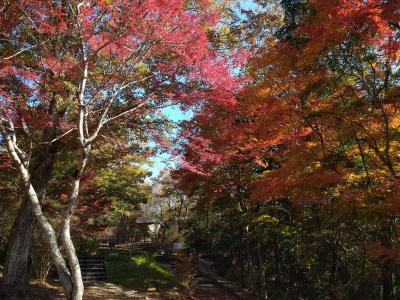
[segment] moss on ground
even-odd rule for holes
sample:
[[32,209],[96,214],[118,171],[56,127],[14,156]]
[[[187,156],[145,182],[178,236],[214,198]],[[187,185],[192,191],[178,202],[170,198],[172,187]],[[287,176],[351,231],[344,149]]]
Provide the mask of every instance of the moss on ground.
[[137,254],[130,257],[129,255],[107,256],[107,271],[109,279],[109,282],[120,285],[126,288],[141,291],[156,289],[158,291],[168,292],[180,290],[179,282],[175,275],[168,267],[157,262],[151,254]]

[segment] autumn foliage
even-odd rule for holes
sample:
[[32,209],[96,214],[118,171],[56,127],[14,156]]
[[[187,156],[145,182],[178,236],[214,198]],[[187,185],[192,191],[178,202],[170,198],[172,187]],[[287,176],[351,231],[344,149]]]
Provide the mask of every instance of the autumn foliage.
[[[315,222],[315,231],[322,236],[320,219],[323,214],[327,219],[325,223],[343,224],[343,218],[371,226],[381,233],[374,236],[364,251],[375,261],[384,261],[382,275],[383,299],[391,299],[393,283],[389,278],[400,253],[394,228],[400,208],[399,171],[399,118],[400,2],[396,1],[280,1],[283,14],[277,20],[275,11],[267,11],[271,6],[262,0],[258,2],[265,10],[256,17],[250,14],[251,37],[258,35],[246,71],[253,81],[237,94],[238,104],[233,109],[215,108],[209,110],[208,118],[198,118],[187,126],[202,138],[202,151],[198,151],[199,137],[189,139],[184,157],[198,167],[190,169],[183,167],[176,173],[186,191],[203,199],[202,207],[213,207],[217,211],[222,210],[221,203],[226,204],[226,223],[231,222],[232,212],[239,206],[238,214],[257,215],[264,211],[277,206],[287,209],[297,229],[308,223],[306,215]],[[284,216],[268,213],[270,227],[287,222]],[[267,34],[256,24],[275,23],[275,30]],[[267,248],[278,241],[263,231]],[[251,239],[256,246],[258,237],[243,232],[242,239]],[[286,234],[281,232],[282,252],[289,242]],[[250,223],[250,230],[254,235],[261,223]],[[276,254],[274,259],[278,265],[287,263]],[[304,237],[303,233],[296,232],[292,238]],[[236,248],[247,253],[246,244]],[[334,298],[341,298],[337,287]],[[341,245],[332,247],[340,253]],[[290,253],[288,259],[299,254]],[[249,228],[242,224],[244,232]],[[331,271],[333,279],[337,271]],[[325,209],[331,212],[325,216]]]
[[209,145],[207,153],[213,154],[210,159],[204,158],[204,152],[197,151],[200,137],[194,138],[188,144],[187,156],[204,168],[204,174],[211,171],[215,162],[223,164],[251,162],[266,170],[252,186],[252,201],[260,202],[290,196],[300,201],[320,200],[328,187],[334,188],[335,197],[341,195],[346,198],[347,188],[352,189],[358,186],[362,192],[366,192],[368,184],[375,183],[373,189],[396,182],[398,170],[396,155],[398,148],[396,134],[398,126],[398,90],[397,65],[399,61],[400,48],[398,23],[400,16],[395,8],[399,3],[395,1],[312,1],[305,3],[304,15],[296,16],[299,20],[295,28],[280,38],[272,37],[265,41],[266,45],[258,48],[247,67],[254,83],[238,94],[238,105],[232,110],[218,108],[210,111],[211,119],[196,119],[196,126],[201,128],[202,135]]
[[[48,229],[47,246],[53,250],[58,273],[66,291],[74,299],[82,299],[83,285],[70,234],[70,221],[102,227],[128,202],[130,209],[147,197],[147,186],[139,184],[147,174],[133,166],[133,157],[148,158],[158,152],[150,147],[170,153],[179,167],[172,172],[172,191],[197,207],[184,225],[178,217],[179,234],[186,234],[188,241],[212,257],[219,257],[241,273],[240,282],[265,298],[280,299],[395,299],[395,291],[400,289],[398,224],[400,208],[400,0],[256,0],[250,10],[237,10],[243,1],[177,0],[104,0],[98,1],[4,0],[0,8],[0,171],[11,170],[22,175],[25,198],[35,205],[35,215],[42,228]],[[55,232],[42,213],[54,216],[61,207],[66,210],[59,215],[64,246],[73,273],[68,272]],[[191,115],[176,126],[163,113],[170,105]],[[15,190],[14,184],[3,184],[2,190]],[[51,203],[45,198],[48,187],[53,198]],[[131,178],[138,181],[127,189]]]
[[[243,62],[240,49],[226,53],[220,52],[209,43],[207,31],[215,27],[219,21],[219,8],[207,0],[193,1],[174,0],[170,1],[73,1],[26,0],[22,1],[4,1],[1,6],[0,27],[0,130],[2,146],[1,151],[8,154],[21,176],[27,199],[32,205],[32,210],[44,233],[45,239],[53,257],[60,280],[68,297],[72,299],[82,299],[83,285],[79,264],[70,233],[71,220],[78,203],[80,189],[84,188],[89,174],[86,169],[90,165],[93,154],[111,144],[117,148],[121,145],[143,157],[148,150],[145,144],[152,140],[156,143],[164,144],[165,122],[160,110],[173,104],[185,109],[213,103],[223,106],[230,106],[236,102],[234,92],[241,87],[242,79],[231,72]],[[55,165],[73,157],[72,168],[66,168],[64,197],[64,211],[60,216],[61,238],[70,268],[70,273],[58,243],[56,232],[44,213],[46,206],[41,203],[50,182]],[[29,215],[29,205],[20,205],[23,212],[18,216]],[[20,255],[13,253],[8,260]],[[27,232],[27,228],[20,228],[20,232]],[[28,254],[21,254],[26,262]],[[21,238],[17,234],[12,240]],[[7,267],[5,278],[9,275]]]

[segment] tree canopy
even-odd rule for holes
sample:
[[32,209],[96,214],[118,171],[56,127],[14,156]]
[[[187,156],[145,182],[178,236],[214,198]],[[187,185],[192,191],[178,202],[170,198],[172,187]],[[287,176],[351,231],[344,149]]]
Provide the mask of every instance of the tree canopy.
[[[84,291],[80,267],[73,240],[86,237],[85,233],[127,222],[127,215],[140,209],[167,227],[164,234],[169,242],[184,241],[198,252],[214,260],[222,273],[266,299],[397,299],[400,286],[399,260],[400,84],[400,0],[255,0],[247,10],[241,1],[180,0],[160,1],[117,0],[83,1],[25,0],[4,2],[0,8],[0,170],[0,192],[9,205],[3,207],[15,215],[15,222],[1,227],[11,232],[6,256],[4,283],[10,287],[26,288],[31,244],[37,221],[65,292],[70,299],[82,299]],[[176,165],[154,179],[143,165],[159,152],[167,152]],[[174,122],[162,113],[171,105],[187,115],[182,122]]]

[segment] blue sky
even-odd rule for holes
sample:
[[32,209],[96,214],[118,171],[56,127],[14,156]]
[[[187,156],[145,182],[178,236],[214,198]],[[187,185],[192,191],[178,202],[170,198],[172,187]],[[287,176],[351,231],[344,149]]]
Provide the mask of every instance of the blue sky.
[[[150,159],[154,163],[144,166],[152,172],[151,178],[156,178],[159,174],[161,170],[167,167],[174,167],[176,162],[173,161],[168,153],[163,153],[155,156]],[[162,112],[169,121],[177,123],[181,121],[190,119],[192,114],[189,112],[184,112],[176,105],[162,109]],[[154,143],[152,146],[156,146]]]
[[255,4],[253,0],[241,0],[240,3],[242,8],[245,9],[252,9],[256,8],[257,5]]
[[[153,163],[144,167],[148,168],[152,173],[151,178],[156,178],[159,174],[161,170],[167,167],[173,167],[175,164],[168,153],[164,153],[153,157],[152,158]],[[170,121],[174,122],[178,122],[189,119],[191,116],[191,112],[184,112],[177,106],[171,106],[166,108],[161,111]],[[241,8],[246,9],[256,9],[257,5],[255,4],[253,0],[241,0],[239,1]]]

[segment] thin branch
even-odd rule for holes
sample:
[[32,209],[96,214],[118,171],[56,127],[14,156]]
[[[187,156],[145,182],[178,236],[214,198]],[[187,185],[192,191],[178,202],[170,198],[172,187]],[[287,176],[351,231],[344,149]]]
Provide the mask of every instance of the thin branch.
[[148,98],[138,105],[116,116],[106,120],[106,117],[113,103],[115,98],[125,89],[129,86],[133,84],[138,82],[143,81],[154,75],[152,74],[140,80],[130,82],[126,83],[122,83],[118,90],[111,96],[99,120],[95,130],[92,134],[87,140],[89,143],[95,139],[103,126],[105,124],[110,121],[120,117],[121,116],[131,112],[142,106],[145,102],[147,102],[149,98]]
[[3,117],[1,122],[3,129],[6,130],[6,128],[3,123],[8,124],[8,130],[3,133],[3,135],[7,135],[6,138],[9,138],[13,146],[13,148],[15,152],[25,167],[29,165],[29,159],[27,154],[22,150],[18,147],[17,142],[16,134],[14,124],[9,120],[5,120]]
[[[6,143],[6,146],[8,151],[14,160],[15,162],[20,168],[25,170],[26,166],[26,162],[24,162],[23,157],[22,158],[18,152],[19,152],[16,147],[15,140],[15,132],[10,128],[13,128],[12,124],[12,122],[3,118],[0,121],[0,132],[1,132]],[[4,123],[9,123],[9,126],[12,126],[12,127],[6,128]]]
[[51,144],[61,139],[75,130],[77,129],[75,128],[73,128],[69,130],[56,138],[55,138],[52,140],[48,142],[43,142],[40,144]]
[[109,122],[119,118],[134,111],[138,109],[145,104],[148,100],[149,99],[147,99],[142,102],[138,104],[138,105],[119,114],[113,117],[98,123],[98,126],[91,136],[86,141],[87,144],[91,143],[91,142],[97,138],[98,134],[103,126]]
[[145,104],[149,100],[147,99],[145,100],[133,108],[127,110],[117,115],[106,120],[104,124],[112,121],[121,117],[134,111],[138,109]]
[[39,45],[34,45],[29,47],[28,47],[24,49],[22,49],[19,51],[10,56],[6,57],[2,59],[3,61],[8,60],[24,52],[37,47]]

